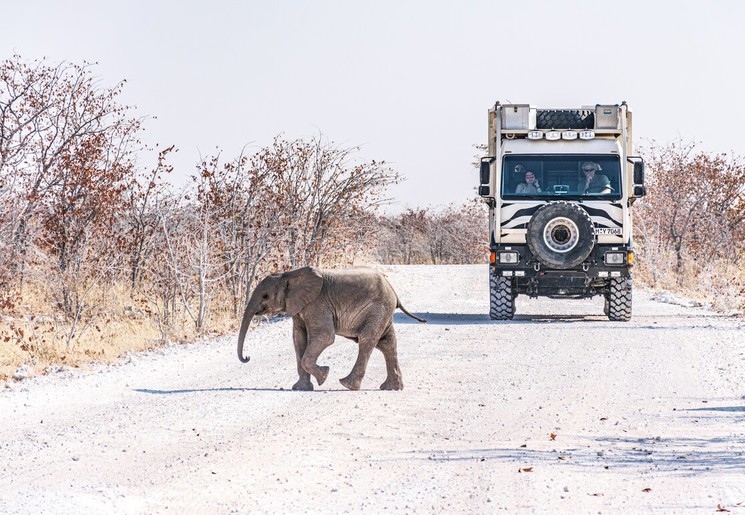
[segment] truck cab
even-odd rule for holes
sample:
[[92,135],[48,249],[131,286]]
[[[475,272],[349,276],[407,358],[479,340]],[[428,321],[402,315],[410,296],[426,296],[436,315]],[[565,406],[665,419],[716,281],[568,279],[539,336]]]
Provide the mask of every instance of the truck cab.
[[527,104],[497,104],[489,112],[488,153],[481,161],[479,193],[489,206],[490,282],[490,318],[503,321],[514,317],[516,295],[584,298],[602,295],[605,299],[605,312],[610,320],[629,321],[632,313],[632,271],[634,260],[632,229],[632,208],[634,200],[644,195],[644,163],[640,157],[633,155],[631,133],[631,112],[626,104],[541,109]]

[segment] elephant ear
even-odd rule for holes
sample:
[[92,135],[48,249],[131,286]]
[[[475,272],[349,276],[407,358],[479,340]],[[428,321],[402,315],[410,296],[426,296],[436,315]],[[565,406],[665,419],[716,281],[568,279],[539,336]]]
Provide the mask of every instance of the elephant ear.
[[285,293],[285,313],[290,316],[295,316],[310,302],[320,294],[323,283],[323,277],[315,268],[309,267],[304,267],[284,274],[284,279],[287,281]]

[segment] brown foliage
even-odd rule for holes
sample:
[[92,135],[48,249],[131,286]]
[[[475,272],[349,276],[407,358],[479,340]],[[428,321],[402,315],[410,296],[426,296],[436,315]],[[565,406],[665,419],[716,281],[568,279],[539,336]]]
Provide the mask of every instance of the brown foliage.
[[676,285],[707,296],[723,294],[730,298],[732,286],[741,295],[744,287],[742,274],[725,272],[729,267],[741,268],[745,237],[745,165],[740,157],[723,154],[711,154],[698,149],[696,144],[678,141],[667,145],[653,144],[643,151],[647,165],[647,179],[648,195],[635,205],[635,238],[638,245],[640,275],[653,286],[671,287]]
[[[97,227],[110,226],[120,212],[123,191],[133,171],[132,156],[138,145],[139,120],[128,118],[129,108],[116,103],[124,83],[111,88],[100,88],[92,74],[90,64],[77,65],[68,63],[51,66],[42,61],[28,64],[16,56],[0,63],[0,188],[9,208],[4,208],[0,222],[6,243],[3,254],[0,258],[1,268],[16,273],[4,280],[22,279],[32,245],[41,245],[53,255],[60,275],[67,272],[86,250],[87,241]],[[64,308],[70,312],[75,309],[68,291],[62,293]]]
[[43,61],[28,64],[16,56],[0,63],[0,201],[0,233],[3,243],[0,253],[0,285],[8,308],[8,292],[20,300],[25,282],[45,282],[50,301],[71,323],[66,339],[68,348],[75,336],[88,327],[83,320],[95,310],[91,303],[93,290],[105,290],[120,264],[120,233],[116,224],[124,208],[124,192],[133,175],[133,157],[139,146],[140,121],[128,116],[129,108],[117,103],[123,82],[112,88],[101,88],[92,75],[90,66],[65,63],[51,66]]
[[380,221],[380,234],[378,238],[377,257],[384,264],[457,264],[486,262],[488,255],[488,227],[486,206],[477,199],[460,206],[448,206],[444,209],[422,208],[414,210],[410,209],[398,215],[382,217]]

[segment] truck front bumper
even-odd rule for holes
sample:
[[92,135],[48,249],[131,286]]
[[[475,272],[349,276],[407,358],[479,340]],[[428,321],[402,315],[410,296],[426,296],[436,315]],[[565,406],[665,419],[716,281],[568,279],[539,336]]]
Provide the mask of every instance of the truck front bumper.
[[527,245],[514,245],[497,245],[492,248],[492,261],[490,267],[491,273],[500,276],[512,278],[514,291],[519,294],[526,294],[532,297],[544,296],[555,297],[588,297],[607,294],[611,280],[630,277],[633,264],[633,252],[629,246],[609,245],[596,245],[586,260],[576,267],[568,269],[554,269],[545,266],[532,255]]

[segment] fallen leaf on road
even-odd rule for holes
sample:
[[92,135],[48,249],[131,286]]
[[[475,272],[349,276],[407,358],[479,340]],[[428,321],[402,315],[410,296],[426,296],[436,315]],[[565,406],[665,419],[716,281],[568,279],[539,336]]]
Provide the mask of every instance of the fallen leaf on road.
[[552,441],[556,439],[557,435],[556,434],[552,432],[549,436]]
[[566,461],[568,458],[564,456],[559,456],[558,459],[564,461]]
[[652,491],[652,489],[650,488],[645,488],[641,491],[648,493]]
[[717,512],[730,512],[730,510],[723,507],[719,504],[717,504]]
[[533,471],[533,467],[526,467],[524,468],[520,468],[519,471],[520,473],[525,472],[531,472]]
[[527,448],[527,444],[524,444],[519,447],[523,448]]
[[595,493],[593,494],[592,495],[592,496],[596,496],[601,497],[599,496],[604,496],[604,494],[602,493]]
[[606,421],[609,419],[606,417],[602,417],[601,416],[600,421]]

